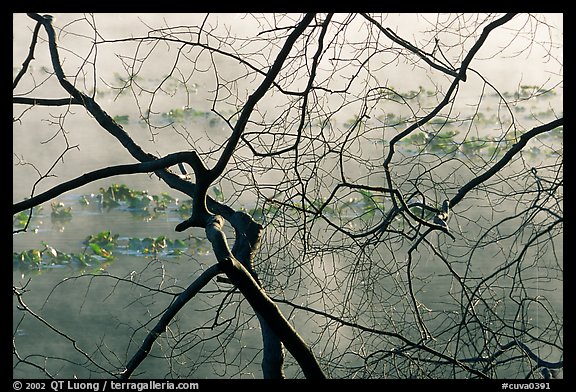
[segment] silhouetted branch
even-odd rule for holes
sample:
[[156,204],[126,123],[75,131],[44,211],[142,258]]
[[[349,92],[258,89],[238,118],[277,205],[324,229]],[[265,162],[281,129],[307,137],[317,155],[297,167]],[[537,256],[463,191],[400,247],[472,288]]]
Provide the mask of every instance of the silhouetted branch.
[[280,339],[287,349],[294,357],[299,364],[307,378],[322,379],[326,378],[311,350],[282,314],[276,304],[271,300],[246,269],[232,254],[227,244],[226,238],[222,230],[223,220],[220,216],[213,216],[209,220],[206,230],[206,234],[211,243],[221,269],[235,286],[239,289],[255,311],[265,319],[272,330]]
[[[52,24],[52,18],[48,16],[43,17],[38,14],[30,13],[27,15],[43,25],[47,33],[52,65],[55,73],[61,86],[71,95],[74,102],[80,102],[106,131],[115,137],[127,150],[134,158],[141,162],[149,161],[157,159],[154,155],[147,153],[125,132],[123,128],[112,119],[98,104],[94,99],[88,96],[77,89],[67,80],[60,62],[56,37]],[[173,188],[179,190],[192,197],[195,191],[194,184],[181,179],[177,176],[164,170],[158,170],[155,173]]]
[[488,378],[485,374],[469,367],[460,361],[445,354],[437,351],[423,344],[413,342],[402,335],[397,333],[371,327],[348,321],[329,313],[306,306],[299,305],[293,302],[278,298],[274,298],[274,301],[287,304],[297,309],[304,310],[311,313],[317,314],[337,322],[342,325],[361,330],[370,333],[395,338],[402,342],[409,347],[420,349],[460,367],[465,370],[482,378]]
[[119,175],[153,172],[163,168],[175,165],[180,162],[186,162],[195,166],[199,164],[198,155],[194,152],[179,152],[170,154],[165,157],[146,162],[131,164],[112,166],[96,170],[82,175],[69,181],[60,184],[41,194],[13,205],[12,210],[14,215],[15,214],[40,204],[71,190],[97,180]]
[[480,49],[486,40],[491,31],[513,18],[514,14],[506,14],[506,15],[488,24],[483,30],[482,34],[472,47],[468,52],[463,60],[458,72],[458,77],[453,80],[442,100],[438,105],[425,116],[411,125],[406,129],[391,139],[389,146],[389,151],[383,165],[389,182],[388,166],[395,152],[395,144],[402,139],[434,118],[442,109],[448,105],[452,98],[452,94],[455,92],[460,80],[466,81],[466,72],[470,63],[476,54]]
[[42,24],[39,21],[36,25],[32,34],[32,38],[29,50],[29,53],[27,57],[24,61],[21,69],[15,78],[13,82],[13,89],[16,88],[20,80],[23,76],[27,70],[30,62],[34,59],[34,53],[37,41],[39,31]]
[[269,70],[265,78],[260,85],[248,99],[244,105],[233,131],[219,160],[210,173],[212,179],[216,179],[222,174],[234,151],[238,143],[255,106],[267,92],[280,71],[294,44],[316,15],[309,12],[290,34]]
[[314,17],[314,14],[307,14],[301,22],[296,27],[288,37],[263,81],[246,102],[243,107],[238,120],[235,125],[232,133],[228,139],[225,148],[214,167],[206,172],[200,173],[196,173],[196,183],[197,187],[194,198],[195,200],[192,215],[190,218],[176,226],[176,231],[183,231],[190,227],[205,227],[207,218],[211,216],[206,207],[205,200],[208,188],[224,171],[226,166],[233,155],[239,141],[242,135],[254,108],[267,92],[281,69],[295,42],[303,32]]
[[[238,211],[229,220],[235,230],[235,240],[232,252],[234,256],[246,269],[260,287],[262,286],[257,273],[254,269],[253,262],[259,248],[263,229],[262,225],[256,222],[246,213]],[[263,352],[262,365],[263,375],[265,379],[277,379],[284,378],[283,366],[284,360],[284,355],[283,346],[278,336],[270,326],[267,318],[262,315],[258,312],[255,312],[260,323],[263,343]]]
[[466,75],[460,75],[456,70],[448,68],[446,66],[438,64],[438,63],[430,59],[431,56],[434,60],[439,61],[431,54],[426,53],[400,37],[389,28],[385,28],[379,23],[374,19],[367,14],[361,12],[361,15],[373,24],[392,41],[409,50],[420,57],[428,64],[432,67],[440,71],[456,78],[460,78],[464,82],[466,82]]
[[[562,244],[563,210],[563,155],[561,133],[563,121],[556,88],[562,86],[556,31],[541,15],[470,14],[423,16],[410,37],[366,14],[246,15],[242,21],[246,34],[235,34],[235,20],[210,15],[190,18],[187,24],[172,25],[169,17],[156,29],[147,20],[148,35],[108,40],[92,16],[76,18],[59,30],[50,15],[28,14],[32,44],[13,85],[21,89],[26,76],[32,91],[13,94],[18,139],[14,179],[30,186],[29,199],[13,204],[12,213],[31,210],[23,227],[24,215],[14,216],[14,225],[26,232],[32,219],[32,207],[94,181],[118,175],[153,172],[170,187],[192,197],[192,212],[186,221],[172,214],[176,231],[203,227],[218,263],[182,285],[189,267],[159,253],[139,271],[117,279],[118,284],[105,286],[109,296],[121,297],[105,306],[121,331],[133,331],[127,342],[116,342],[116,335],[101,329],[89,343],[90,362],[76,363],[74,358],[25,345],[26,322],[15,324],[13,337],[14,370],[74,375],[80,369],[125,378],[143,374],[185,377],[206,376],[206,370],[231,378],[257,372],[259,357],[264,378],[284,378],[285,346],[308,378],[342,377],[361,378],[441,378],[538,377],[537,369],[562,369],[562,320],[560,287],[563,281]],[[60,164],[70,147],[68,133],[79,118],[72,105],[83,105],[83,111],[127,150],[127,164],[107,167],[67,180],[37,195],[37,187]],[[528,52],[533,46],[546,50],[548,82],[521,79],[516,91],[499,92],[512,81],[500,84],[470,67],[475,59],[499,61]],[[173,131],[187,143],[183,151],[157,157],[131,136],[142,124],[119,125],[84,87],[99,79],[117,93],[118,105],[129,99],[154,137],[151,148],[169,148]],[[14,253],[14,266],[41,268],[59,252],[44,243],[45,249]],[[48,64],[37,73],[30,67],[41,27],[47,31]],[[121,87],[96,77],[111,53],[124,69],[111,71]],[[40,160],[59,146],[55,137],[63,137],[66,149],[42,175]],[[195,307],[191,323],[174,317],[192,297],[200,299],[207,306]],[[100,293],[91,282],[81,299],[79,318],[87,303]],[[169,170],[184,162],[193,169],[192,182]],[[58,131],[48,141],[35,124],[35,116]],[[401,90],[439,70],[443,81],[430,78],[416,90]],[[235,286],[229,290],[203,288],[213,278]],[[72,342],[65,318],[51,329]],[[45,302],[56,306],[56,289],[73,283],[67,279],[53,287]],[[254,314],[260,324],[263,351],[248,342],[257,336]],[[133,317],[134,305],[143,305],[148,312],[145,320]],[[144,366],[158,349],[161,366]],[[36,92],[50,87],[56,82],[52,100]],[[460,94],[468,75],[479,78],[482,85],[469,82]],[[514,70],[501,69],[497,77],[514,77]],[[25,144],[42,140],[40,153]],[[235,229],[227,241],[224,219]],[[198,242],[198,258],[211,257]],[[536,29],[550,36],[533,42]],[[30,319],[27,309],[19,308],[15,292],[15,309]],[[119,353],[125,343],[129,349],[127,360]],[[192,246],[184,257],[197,260]],[[34,78],[45,73],[49,78],[38,84]],[[32,167],[40,178],[26,178]],[[37,154],[30,163],[23,159],[26,154]],[[489,39],[505,39],[488,48]],[[130,286],[128,293],[118,286],[121,281]],[[205,97],[211,108],[197,106]],[[25,236],[13,246],[27,246]],[[456,215],[449,209],[462,201]],[[305,334],[292,325],[310,328]],[[41,308],[47,313],[61,309]]]
[[188,302],[204,287],[208,284],[210,280],[220,272],[220,266],[217,264],[210,267],[205,271],[196,279],[192,283],[185,291],[178,295],[174,301],[163,314],[158,322],[153,329],[149,332],[144,341],[128,363],[125,370],[121,373],[120,378],[125,379],[129,378],[133,372],[148,355],[151,349],[153,344],[160,335],[165,332],[167,327],[170,322],[182,308]]
[[23,299],[24,289],[13,286],[12,288],[14,297],[17,298],[18,304],[20,309],[26,312],[56,334],[60,336],[69,341],[76,351],[90,363],[95,366],[100,370],[105,373],[109,374],[109,372],[99,364],[85,351],[79,346],[77,340],[60,330],[43,317],[35,312],[25,303]]
[[82,105],[82,102],[72,97],[68,98],[54,99],[41,98],[19,97],[13,97],[13,103],[18,104],[34,105],[45,106],[62,106],[74,104],[78,105]]
[[479,176],[476,177],[460,188],[457,194],[450,200],[450,209],[463,199],[468,192],[480,184],[488,180],[510,162],[514,155],[521,151],[532,138],[538,135],[552,130],[563,125],[563,118],[560,118],[543,125],[536,127],[520,136],[519,140],[505,153],[503,157],[485,172]]

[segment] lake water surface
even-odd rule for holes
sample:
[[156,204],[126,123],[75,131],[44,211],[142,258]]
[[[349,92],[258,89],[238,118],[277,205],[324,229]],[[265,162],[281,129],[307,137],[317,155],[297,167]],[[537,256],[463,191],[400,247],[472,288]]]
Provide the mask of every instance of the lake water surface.
[[[107,211],[98,208],[97,192],[115,183],[155,195],[166,192],[183,202],[186,197],[169,188],[155,177],[135,175],[97,181],[61,196],[57,200],[72,208],[72,220],[52,220],[50,203],[46,203],[31,222],[31,231],[13,236],[13,252],[42,248],[45,243],[63,252],[82,253],[87,247],[82,243],[91,235],[108,230],[119,235],[121,239],[165,236],[186,241],[189,246],[182,255],[147,255],[117,251],[113,260],[89,266],[45,265],[37,269],[13,268],[13,286],[27,288],[22,300],[61,333],[55,332],[19,309],[19,303],[13,299],[13,330],[19,357],[40,365],[36,367],[20,363],[14,367],[13,378],[38,378],[46,376],[41,367],[57,378],[109,377],[97,364],[103,364],[107,371],[123,367],[173,298],[216,261],[201,229],[192,229],[178,234],[173,229],[183,218],[176,213],[177,203],[152,218],[136,214],[125,207]],[[226,284],[213,282],[182,310],[134,376],[145,378],[187,377],[192,378],[260,378],[261,337],[258,322],[247,303]],[[46,171],[66,146],[59,136],[52,143],[40,144],[55,135],[62,125],[68,130],[67,143],[80,146],[68,152],[53,173],[57,176],[43,181],[36,194],[62,181],[104,166],[134,162],[122,146],[107,134],[80,108],[41,109],[23,116],[23,121],[14,123],[13,201],[17,202],[28,196],[37,176],[33,167],[16,164],[23,161],[33,162],[40,171]],[[190,149],[185,138],[173,128],[160,129],[153,142],[148,128],[137,119],[143,108],[136,108],[130,95],[117,96],[103,88],[101,104],[112,116],[129,116],[125,126],[144,150],[160,155],[175,151],[174,147]],[[415,288],[423,306],[431,309],[429,329],[434,330],[447,320],[433,317],[435,311],[458,311],[446,302],[453,292],[454,279],[436,258],[420,254],[413,261],[413,274],[419,277]],[[108,14],[95,17],[105,38],[145,35],[149,29],[137,19],[157,25],[202,23],[202,15],[142,15]],[[155,107],[158,111],[187,106],[206,112],[210,106],[206,98],[212,79],[207,72],[205,80],[196,80],[193,92],[180,90],[172,96],[159,97]],[[551,307],[562,317],[563,298],[561,281],[544,267],[533,266],[523,277],[531,282],[529,290],[540,287]],[[373,280],[365,293],[359,288],[374,272],[357,268],[358,286],[350,290],[350,303],[370,307],[369,298],[381,298],[390,286],[400,281],[386,264],[376,276],[390,276],[378,286]],[[260,276],[274,296],[317,303],[317,280],[305,276],[294,292],[273,291],[283,279],[289,279],[292,269],[281,270],[287,276],[267,276],[263,261]],[[459,229],[469,243],[480,240],[471,222],[489,221],[502,216],[489,209],[475,209],[488,203],[471,198],[458,206],[464,218],[458,220]],[[479,248],[471,276],[487,276],[506,261],[507,250],[523,246],[512,241]],[[342,249],[342,258],[319,253],[319,262],[313,267],[317,278],[326,277],[326,287],[339,284],[339,273],[348,274],[355,260]],[[207,116],[188,119],[184,126],[199,129],[195,144],[206,150],[229,135],[224,125]],[[515,59],[518,63],[517,79],[498,80],[501,91],[513,91],[521,83],[536,85],[545,83],[547,71],[524,59]],[[240,192],[241,176],[218,184],[220,190],[234,208],[250,210],[256,207],[257,200],[253,192]],[[14,15],[14,68],[21,64],[29,45],[31,23],[25,15]],[[329,348],[312,317],[300,318],[291,306],[280,303],[282,309],[307,341],[320,341]],[[107,53],[108,47],[103,48],[99,65],[103,78],[110,80],[122,70],[117,59]],[[562,90],[558,89],[555,96],[528,110],[541,112],[551,109],[562,113]],[[362,148],[367,155],[381,159],[384,151],[374,132]],[[265,233],[265,255],[282,254],[274,240],[274,225],[268,221],[270,230]],[[65,66],[71,66],[79,59],[70,52],[85,49],[63,34],[60,38],[69,50]],[[390,307],[388,316],[401,323],[409,308],[400,303]],[[383,259],[405,253],[410,244],[405,242],[400,249],[376,248]],[[563,267],[562,236],[553,238],[553,258]],[[359,178],[382,178],[382,173],[359,168],[349,172]],[[407,81],[400,71],[398,89],[407,90],[417,87],[426,80]],[[448,252],[455,261],[460,254],[463,261],[470,256],[456,243]],[[546,329],[547,315],[537,306],[528,310],[532,317],[542,317],[541,328]],[[562,352],[553,348],[541,355],[550,361],[562,360]],[[57,14],[56,21],[61,26],[79,19],[75,15]],[[239,15],[231,14],[222,18],[222,23],[241,23],[247,21]],[[548,158],[536,155],[533,164],[557,162],[557,157]],[[289,378],[300,373],[292,360],[286,368]],[[263,183],[276,180],[274,172],[266,172],[258,179]],[[498,206],[504,212],[520,207],[512,201]],[[540,260],[542,250],[531,250],[526,260]],[[339,337],[344,343],[354,334],[341,327]],[[461,275],[467,274],[468,263],[453,264]],[[336,307],[341,298],[326,299],[326,309]],[[516,222],[500,226],[499,231],[514,231]],[[562,29],[561,15],[550,15],[550,19]],[[38,52],[35,64],[45,64],[46,55]],[[343,112],[340,126],[356,113]],[[459,111],[473,111],[465,98]],[[469,102],[477,102],[472,81]],[[84,207],[80,202],[82,196],[87,196],[92,203]],[[149,67],[166,68],[160,58]],[[43,354],[57,359],[43,363],[39,358]],[[411,166],[405,173],[413,175],[420,169]],[[437,246],[444,247],[449,240],[438,239]],[[498,75],[497,64],[496,69],[484,71],[490,75]],[[517,376],[515,369],[500,377]],[[162,76],[151,72],[150,80]],[[506,67],[513,67],[513,62],[506,60]],[[35,75],[41,79],[42,71],[36,70]],[[479,70],[489,63],[479,62]],[[486,100],[487,116],[491,104]]]

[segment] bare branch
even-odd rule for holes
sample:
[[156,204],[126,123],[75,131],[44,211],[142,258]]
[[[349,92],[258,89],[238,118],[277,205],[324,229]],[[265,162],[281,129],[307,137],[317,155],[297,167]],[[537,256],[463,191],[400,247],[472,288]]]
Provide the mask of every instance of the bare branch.
[[166,331],[167,326],[177,314],[192,298],[198,294],[200,290],[208,284],[210,280],[220,272],[220,268],[217,264],[210,267],[206,270],[188,286],[188,288],[179,295],[175,299],[166,310],[154,328],[149,332],[144,341],[128,363],[125,370],[121,374],[120,378],[125,379],[129,378],[133,372],[148,355],[154,343],[159,336]]
[[310,349],[282,314],[277,306],[266,294],[246,269],[232,254],[227,244],[226,238],[222,230],[223,222],[222,217],[216,216],[211,219],[206,228],[206,234],[212,245],[221,270],[225,273],[232,283],[235,284],[258,314],[265,318],[270,327],[298,362],[307,378],[314,379],[322,379],[326,378],[323,372],[318,364],[314,355]]
[[417,55],[433,68],[456,78],[460,78],[464,82],[466,82],[466,74],[461,75],[453,69],[448,68],[444,65],[438,63],[438,59],[434,58],[433,54],[426,53],[409,42],[400,37],[389,28],[385,28],[379,23],[367,14],[361,12],[361,15],[373,24],[388,37],[388,38]]
[[13,205],[13,214],[26,210],[56,197],[66,192],[100,179],[126,174],[146,173],[155,171],[184,162],[188,163],[192,166],[196,167],[201,164],[197,155],[195,152],[180,152],[167,155],[168,156],[151,161],[133,164],[112,166],[90,172],[71,180],[64,182],[41,194]]
[[536,127],[529,131],[522,134],[519,139],[506,153],[502,158],[486,171],[463,186],[460,189],[450,202],[450,208],[451,208],[460,202],[468,192],[489,179],[497,173],[510,162],[515,155],[522,150],[531,139],[541,134],[555,129],[563,125],[563,118],[560,118],[543,125]]
[[75,104],[78,105],[82,105],[82,102],[73,98],[51,99],[42,98],[20,97],[13,97],[13,103],[18,104],[46,106],[63,106]]

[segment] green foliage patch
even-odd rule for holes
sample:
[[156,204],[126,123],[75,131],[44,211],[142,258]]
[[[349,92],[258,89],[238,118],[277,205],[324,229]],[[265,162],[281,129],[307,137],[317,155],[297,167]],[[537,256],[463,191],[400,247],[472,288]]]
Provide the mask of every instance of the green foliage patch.
[[83,242],[84,248],[82,252],[63,252],[42,241],[43,249],[30,249],[19,252],[13,252],[13,267],[25,270],[51,268],[68,266],[73,267],[101,266],[105,262],[114,262],[116,254],[129,254],[133,256],[171,256],[176,257],[184,255],[186,251],[204,255],[209,248],[205,240],[192,237],[186,240],[178,239],[171,239],[164,236],[139,238],[135,237],[121,237],[117,234],[113,234],[108,230],[88,236]]

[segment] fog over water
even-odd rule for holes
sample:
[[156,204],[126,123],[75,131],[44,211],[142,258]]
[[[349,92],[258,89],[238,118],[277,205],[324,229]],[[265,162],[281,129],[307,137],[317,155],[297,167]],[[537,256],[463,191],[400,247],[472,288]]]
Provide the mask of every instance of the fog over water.
[[[158,128],[155,134],[139,120],[149,107],[159,114],[178,108],[191,108],[205,112],[211,109],[216,75],[209,68],[216,63],[220,77],[230,81],[243,72],[240,64],[222,56],[203,56],[195,59],[197,70],[187,87],[153,97],[115,94],[112,86],[119,86],[118,76],[124,76],[135,52],[142,56],[152,47],[134,42],[117,42],[92,46],[89,42],[147,36],[151,30],[177,26],[203,26],[215,35],[223,35],[231,25],[237,40],[253,36],[268,27],[258,25],[251,16],[243,14],[137,14],[113,13],[88,16],[55,12],[55,25],[61,48],[61,59],[66,75],[87,93],[97,89],[96,100],[110,116],[128,116],[130,121],[122,126],[144,150],[159,156],[195,147],[204,152],[225,141],[230,132],[224,125],[201,118],[183,126]],[[13,269],[13,285],[29,285],[28,305],[39,310],[67,333],[84,332],[77,337],[79,346],[90,348],[92,354],[116,364],[130,357],[145,335],[145,327],[134,331],[133,319],[150,329],[155,323],[150,323],[171,301],[173,297],[102,277],[92,279],[85,271],[53,268],[35,274]],[[24,105],[15,105],[13,116],[23,118],[13,124],[13,203],[29,197],[39,172],[47,172],[67,145],[74,146],[56,165],[50,178],[43,180],[33,192],[38,194],[62,182],[106,166],[135,162],[128,152],[81,107],[37,108],[28,112]],[[531,36],[515,37],[516,31],[526,19],[518,18],[504,28],[496,30],[472,62],[467,83],[461,83],[458,105],[453,112],[473,113],[482,99],[486,100],[482,107],[490,107],[485,80],[501,92],[515,92],[522,84],[554,89],[556,95],[547,102],[561,117],[563,100],[562,79],[563,48],[550,47],[550,38],[557,44],[563,41],[563,14],[543,14],[539,18],[549,24],[550,30],[543,25]],[[85,237],[103,230],[112,230],[124,236],[138,237],[167,235],[171,238],[204,237],[200,228],[177,234],[173,229],[179,220],[167,215],[147,222],[131,218],[127,211],[112,211],[102,215],[82,209],[76,204],[80,195],[95,193],[113,183],[126,184],[131,188],[148,190],[150,194],[168,193],[179,198],[184,197],[154,177],[143,174],[99,180],[64,195],[58,199],[75,206],[75,217],[63,227],[50,223],[49,202],[37,216],[40,222],[38,231],[13,236],[13,252],[41,247],[44,242],[68,252],[80,252]],[[148,259],[122,254],[106,268],[106,274],[180,291],[216,260],[210,252],[199,251],[186,259],[166,258],[155,264]],[[22,319],[13,300],[14,328],[22,354],[49,352],[55,356],[73,355],[72,361],[82,362],[67,341],[45,331],[36,332],[37,325],[28,318]],[[398,63],[396,67],[375,68],[373,76],[383,86],[392,86],[398,91],[418,90],[419,86],[444,92],[451,81],[446,78],[432,79],[431,72],[420,72],[422,65]],[[261,377],[259,360],[244,368],[243,363],[260,354],[261,342],[259,327],[246,303],[237,322],[249,325],[241,341],[228,342],[228,357],[233,359],[241,378]],[[43,31],[31,65],[33,78],[26,76],[14,94],[25,94],[39,85],[33,93],[34,97],[63,98],[66,92],[48,75],[51,71]],[[389,14],[383,23],[391,25],[398,35],[416,44],[425,45],[424,39],[430,35],[417,33],[446,18],[441,15]],[[177,52],[159,44],[139,69],[142,86],[152,85],[172,71]],[[421,294],[431,306],[443,306],[435,290],[443,290],[453,284],[449,276],[435,276],[442,266],[423,258],[415,260],[415,271],[425,276]],[[35,22],[24,14],[13,14],[13,75],[17,73],[27,55]],[[208,331],[212,315],[193,311],[220,304],[223,298],[209,295],[189,305],[179,316],[180,323]],[[160,378],[187,367],[177,363],[166,364],[159,349],[142,364],[143,378]],[[198,358],[214,349],[217,339],[199,343],[196,336],[187,336],[175,350],[198,352]],[[254,208],[255,194],[235,191],[233,181],[221,183],[224,195],[236,194],[233,208]],[[50,369],[64,377],[89,377],[95,375],[74,365],[62,365],[62,369]],[[312,320],[295,317],[291,319],[309,341],[316,339]],[[187,369],[194,378],[227,377],[223,369]],[[479,270],[491,271],[499,261],[499,250],[489,249]],[[258,85],[260,80],[239,80],[230,84],[248,96]],[[280,106],[273,96],[258,105],[261,113],[274,113]],[[346,31],[348,40],[360,42],[366,39],[366,31],[354,26]],[[560,287],[553,286],[548,293],[551,302],[561,310],[563,298]],[[15,378],[39,377],[43,374],[20,366],[14,373]],[[357,115],[357,106],[351,105],[339,113],[341,124]],[[361,148],[377,157],[383,156],[382,144],[368,143]],[[322,272],[331,277],[341,267],[336,262],[328,260]],[[92,60],[97,49],[97,63],[74,74],[87,57]],[[461,37],[441,35],[442,42],[458,44]],[[183,135],[186,126],[195,126],[192,141]],[[478,212],[478,217],[468,214],[469,221],[491,219]],[[274,181],[275,172],[261,173],[262,179]],[[298,373],[293,362],[287,369],[288,377]],[[552,361],[558,360],[559,351],[551,351],[548,358]],[[527,130],[538,122],[526,120],[523,126]],[[427,170],[426,165],[402,170],[410,171]],[[559,260],[564,260],[560,245],[555,254]],[[471,39],[463,44],[465,51],[475,42]],[[459,207],[468,212],[470,202],[466,201]],[[301,290],[313,284],[303,279]],[[63,127],[67,131],[65,140],[59,133]],[[283,311],[291,312],[291,307],[280,305]],[[398,308],[395,317],[401,317],[403,309]],[[339,333],[346,337],[348,331],[343,327]],[[118,359],[109,353],[119,349]],[[97,26],[97,37],[89,24]],[[103,341],[95,348],[94,338]],[[515,208],[512,202],[500,206]],[[529,50],[524,50],[530,42],[535,42]],[[370,175],[359,170],[358,176]],[[508,42],[517,37],[512,47]],[[206,290],[216,289],[212,283]],[[191,70],[181,69],[183,75]]]
[[[100,37],[94,37],[94,33],[81,15],[55,13],[56,26],[66,26],[66,32],[59,35],[63,67],[70,77],[78,78],[80,84],[88,92],[93,90],[94,74],[76,75],[72,73],[94,49],[90,44],[91,40],[110,40],[132,37],[146,37],[150,30],[174,26],[200,25],[215,26],[215,34],[231,26],[243,26],[232,30],[235,35],[248,37],[261,29],[250,16],[243,14],[210,15],[205,22],[206,14],[97,14],[86,19],[97,26]],[[563,21],[562,14],[546,14],[541,17],[554,27],[550,32],[540,27],[534,36],[518,38],[511,47],[508,42],[515,37],[516,24],[522,23],[522,18],[508,26],[493,32],[487,45],[481,49],[470,66],[500,91],[515,91],[523,84],[552,88],[561,79],[562,49],[549,53],[548,41],[549,35],[561,43]],[[113,137],[102,131],[96,122],[77,108],[62,108],[61,114],[71,111],[80,115],[66,117],[65,123],[70,145],[79,145],[79,149],[66,154],[66,164],[57,168],[58,175],[65,178],[108,165],[134,162]],[[206,72],[195,72],[191,91],[180,89],[172,96],[156,96],[153,109],[159,112],[177,107],[191,107],[198,110],[210,110],[215,75],[209,71],[210,62],[220,65],[217,71],[225,77],[238,73],[239,65],[222,56],[204,57],[195,59]],[[44,170],[54,163],[53,157],[64,149],[64,141],[43,144],[41,154],[27,152],[27,148],[36,149],[39,143],[52,137],[61,127],[56,119],[50,125],[45,118],[45,112],[55,113],[52,109],[35,109],[35,113],[42,122],[32,121],[14,124],[13,151]],[[141,57],[150,49],[138,47],[134,42],[118,43],[97,46],[96,81],[98,89],[105,90],[107,86],[118,85],[114,75],[125,75],[126,64],[131,63],[115,53],[133,55],[137,49]],[[447,87],[448,79],[430,80],[427,72],[419,72],[418,63],[413,66],[399,63],[396,67],[385,67],[373,75],[384,85],[389,85],[403,92],[421,86],[431,88],[436,84]],[[168,130],[163,130],[160,136],[151,143],[152,135],[134,124],[125,127],[135,140],[147,151],[159,154],[174,152],[174,145],[182,145],[182,137]],[[145,108],[147,100],[135,102],[135,98],[108,93],[97,97],[97,101],[111,116],[128,114],[131,119],[137,119]],[[30,34],[35,22],[24,14],[14,14],[13,55],[15,73],[28,53]],[[437,20],[435,15],[391,14],[386,19],[393,27],[400,21],[397,33],[418,43],[422,41],[416,29],[424,29]],[[173,66],[175,55],[173,50],[162,56],[162,49],[154,48],[155,53],[138,67],[140,77],[155,80],[165,77]],[[474,72],[469,72],[469,80],[461,85],[459,93],[459,111],[477,105],[483,82]],[[12,195],[14,201],[29,196],[30,182],[25,180],[34,178],[32,168],[19,168]],[[52,77],[34,93],[41,97],[63,97],[65,93]],[[32,67],[49,66],[47,46],[40,45],[36,50]],[[25,78],[16,93],[23,93],[40,81]],[[347,29],[348,39],[361,41],[365,36],[362,30]],[[240,80],[238,89],[249,92],[256,80]],[[355,115],[355,105],[341,111],[343,121]],[[213,145],[213,141],[225,140],[228,130],[212,135],[208,145]],[[273,100],[263,100],[264,110],[273,110],[276,105]],[[44,189],[57,183],[57,179],[47,179],[39,186]],[[561,103],[563,91],[556,89],[556,102]],[[26,127],[39,127],[39,132],[27,132]],[[528,51],[524,50],[531,39],[536,42]],[[457,39],[448,35],[441,36],[441,40]],[[505,55],[494,57],[500,50],[505,50]],[[201,144],[203,139],[200,135],[197,139]],[[70,174],[61,170],[73,170]],[[467,50],[472,43],[465,45]]]

